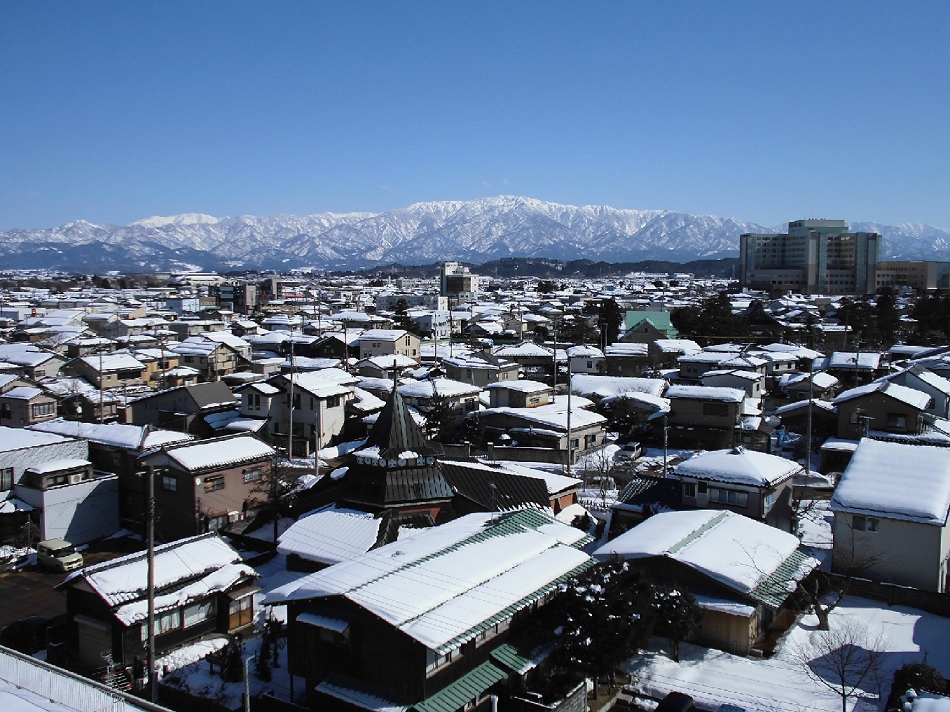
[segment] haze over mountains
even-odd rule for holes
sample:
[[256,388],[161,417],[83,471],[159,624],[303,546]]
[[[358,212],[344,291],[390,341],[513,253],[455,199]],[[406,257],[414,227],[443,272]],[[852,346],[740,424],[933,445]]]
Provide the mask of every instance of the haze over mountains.
[[[100,225],[80,221],[45,230],[18,229],[0,233],[0,265],[8,268],[33,269],[42,268],[89,272],[105,271],[148,272],[188,269],[220,270],[313,268],[320,269],[346,269],[393,263],[426,264],[447,259],[477,263],[508,257],[544,257],[561,260],[584,258],[611,262],[653,260],[677,262],[737,256],[740,233],[781,231],[785,226],[768,227],[736,219],[654,210],[630,210],[599,206],[570,206],[521,197],[500,196],[472,201],[426,202],[387,212],[260,217],[246,216],[221,218],[198,214],[147,218],[126,226]],[[854,221],[850,226],[853,231],[877,231],[884,236],[883,259],[950,260],[950,232],[928,225],[889,226]]]

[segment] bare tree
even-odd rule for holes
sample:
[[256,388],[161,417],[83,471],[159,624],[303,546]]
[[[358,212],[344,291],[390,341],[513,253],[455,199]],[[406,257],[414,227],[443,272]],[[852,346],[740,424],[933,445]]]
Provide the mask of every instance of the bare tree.
[[832,629],[825,631],[815,631],[796,653],[795,657],[809,677],[835,692],[841,698],[842,712],[847,712],[849,700],[872,692],[880,696],[881,678],[885,646],[882,636],[871,634],[866,625],[854,619],[838,621]]

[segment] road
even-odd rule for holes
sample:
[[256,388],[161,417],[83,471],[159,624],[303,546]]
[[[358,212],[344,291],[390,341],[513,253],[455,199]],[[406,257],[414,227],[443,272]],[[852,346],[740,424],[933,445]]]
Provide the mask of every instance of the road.
[[[66,574],[49,571],[41,566],[31,566],[20,570],[0,573],[0,600],[4,601],[0,609],[0,630],[11,622],[30,616],[42,616],[50,619],[66,615],[66,593],[53,588],[66,578]],[[113,559],[143,548],[144,543],[131,539],[108,539],[91,544],[83,553],[86,566]]]

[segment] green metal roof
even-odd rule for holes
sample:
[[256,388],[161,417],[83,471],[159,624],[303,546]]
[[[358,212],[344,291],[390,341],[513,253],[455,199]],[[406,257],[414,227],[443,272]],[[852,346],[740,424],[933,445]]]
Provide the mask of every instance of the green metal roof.
[[490,662],[486,661],[443,689],[419,703],[413,705],[412,709],[422,712],[456,712],[465,708],[467,704],[476,700],[492,686],[505,679],[508,674]]
[[792,592],[789,587],[798,580],[799,574],[810,558],[817,563],[810,549],[801,545],[770,575],[756,586],[749,594],[752,599],[778,610]]

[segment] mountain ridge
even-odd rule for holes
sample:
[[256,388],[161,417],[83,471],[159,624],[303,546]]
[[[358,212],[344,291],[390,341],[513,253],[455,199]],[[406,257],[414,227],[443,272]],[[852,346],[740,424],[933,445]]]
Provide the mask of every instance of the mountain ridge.
[[[201,213],[147,217],[123,226],[77,220],[50,229],[0,231],[0,260],[10,268],[50,268],[89,272],[115,268],[118,257],[126,270],[143,272],[196,269],[356,269],[393,263],[420,264],[453,259],[477,264],[508,257],[540,257],[558,260],[588,259],[615,262],[654,260],[681,262],[737,256],[741,232],[773,233],[778,230],[738,219],[661,210],[620,209],[607,206],[572,206],[519,196],[497,196],[470,201],[427,201],[380,213],[360,212],[297,215],[217,217]],[[950,260],[950,233],[934,226],[910,223],[894,226],[854,221],[850,229],[876,231],[884,236],[882,258]]]

